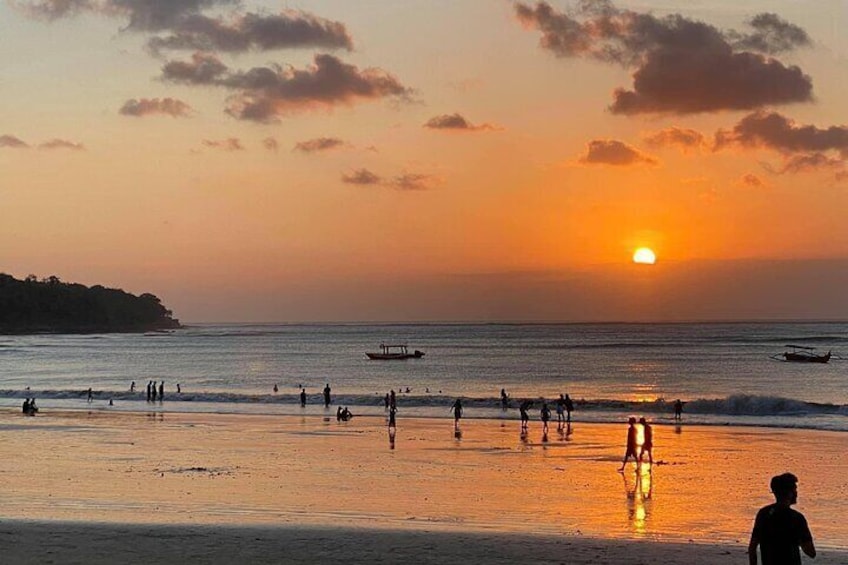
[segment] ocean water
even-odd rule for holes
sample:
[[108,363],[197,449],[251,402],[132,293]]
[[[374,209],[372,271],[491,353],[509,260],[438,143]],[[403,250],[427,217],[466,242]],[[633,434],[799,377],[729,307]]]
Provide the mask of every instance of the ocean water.
[[[309,395],[306,413],[322,413],[321,390],[329,382],[335,403],[350,406],[353,413],[382,413],[382,396],[391,389],[399,391],[398,406],[403,414],[430,417],[450,417],[448,409],[456,397],[464,398],[467,417],[515,418],[519,399],[534,399],[536,408],[566,392],[576,401],[575,420],[616,423],[630,414],[642,414],[659,423],[672,422],[671,406],[676,398],[685,401],[684,423],[724,425],[790,427],[848,431],[848,323],[730,323],[726,324],[438,324],[198,325],[171,332],[132,334],[0,336],[0,406],[18,406],[26,396],[36,397],[41,408],[116,410],[195,411],[299,414],[302,410],[296,399],[302,385]],[[786,363],[771,358],[784,351],[786,343],[814,347],[821,353],[831,350],[834,357],[829,364]],[[371,361],[364,352],[379,350],[380,343],[405,343],[426,353],[425,358],[402,361]],[[146,403],[145,386],[149,380],[165,381],[165,401]],[[501,412],[499,398],[501,387],[512,397],[511,410]],[[94,402],[87,402],[87,388],[93,388]],[[129,393],[130,382],[136,382],[136,392]]]

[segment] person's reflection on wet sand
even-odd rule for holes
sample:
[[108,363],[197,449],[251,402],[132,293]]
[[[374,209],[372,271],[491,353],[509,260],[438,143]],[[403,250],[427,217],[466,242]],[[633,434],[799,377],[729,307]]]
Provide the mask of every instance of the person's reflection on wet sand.
[[632,524],[633,530],[637,533],[644,534],[646,530],[646,523],[649,516],[650,505],[649,502],[652,496],[652,473],[649,469],[639,468],[631,485],[628,474],[623,475],[627,503],[628,519]]
[[396,428],[394,427],[389,427],[388,430],[388,434],[390,450],[394,450],[395,448]]

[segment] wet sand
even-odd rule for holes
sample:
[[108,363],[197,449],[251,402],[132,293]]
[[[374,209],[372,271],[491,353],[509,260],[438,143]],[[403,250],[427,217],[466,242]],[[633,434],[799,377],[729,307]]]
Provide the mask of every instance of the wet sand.
[[[335,558],[358,562],[493,562],[542,557],[558,562],[617,563],[643,557],[642,562],[689,563],[745,562],[745,548],[754,512],[771,501],[767,480],[773,475],[790,469],[801,477],[798,509],[806,514],[821,552],[817,563],[848,563],[848,504],[844,503],[848,439],[844,433],[741,428],[655,426],[655,466],[650,471],[629,465],[624,475],[617,473],[626,426],[576,423],[560,432],[552,425],[546,440],[537,421],[522,438],[517,420],[463,420],[458,438],[450,420],[404,419],[401,411],[393,445],[382,418],[357,418],[342,424],[333,418],[190,414],[131,414],[103,411],[46,413],[30,419],[13,412],[0,412],[0,477],[6,487],[0,495],[0,538],[4,549],[16,552],[14,562],[97,563],[116,562],[230,563],[237,557],[248,562],[325,562]],[[48,552],[26,561],[27,550]]]

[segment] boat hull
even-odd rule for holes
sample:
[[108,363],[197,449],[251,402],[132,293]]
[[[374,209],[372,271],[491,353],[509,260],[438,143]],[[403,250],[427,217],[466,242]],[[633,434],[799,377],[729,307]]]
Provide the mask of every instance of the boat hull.
[[796,353],[788,352],[783,354],[785,361],[792,362],[799,362],[822,363],[828,363],[831,357],[830,353],[823,355],[814,355],[802,353]]
[[413,353],[366,353],[367,357],[372,360],[402,360],[423,358],[424,352],[416,351]]

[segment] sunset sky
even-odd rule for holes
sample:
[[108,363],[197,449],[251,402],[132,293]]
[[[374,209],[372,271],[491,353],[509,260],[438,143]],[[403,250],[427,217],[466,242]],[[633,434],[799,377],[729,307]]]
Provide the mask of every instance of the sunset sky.
[[[0,0],[0,271],[155,293],[185,322],[520,320],[585,321],[848,319],[848,5],[841,1],[705,0],[515,2],[507,0],[314,0],[303,2],[236,0]],[[638,246],[655,250],[656,265],[635,265],[630,259]]]

